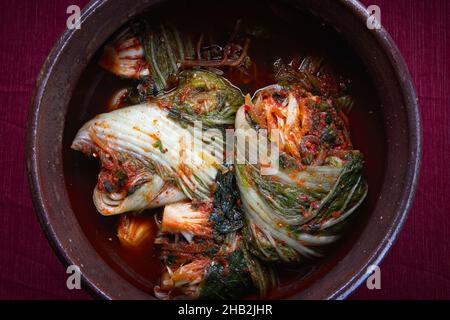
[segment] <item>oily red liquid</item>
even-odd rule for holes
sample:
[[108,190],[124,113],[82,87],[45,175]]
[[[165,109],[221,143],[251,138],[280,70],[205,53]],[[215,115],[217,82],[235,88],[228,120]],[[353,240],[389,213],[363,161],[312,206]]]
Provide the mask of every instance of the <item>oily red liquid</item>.
[[[328,257],[320,261],[305,263],[298,266],[279,267],[280,285],[269,294],[268,298],[284,298],[303,290],[333,267],[351,248],[376,203],[384,175],[385,138],[381,112],[376,91],[361,62],[332,29],[324,25],[320,21],[301,13],[293,13],[292,9],[262,1],[233,4],[232,0],[219,4],[206,4],[200,7],[194,7],[192,3],[179,3],[177,7],[159,7],[151,13],[161,21],[177,21],[177,25],[182,25],[181,30],[188,30],[195,34],[210,30],[215,35],[225,34],[225,30],[231,32],[237,19],[242,19],[243,26],[247,21],[255,21],[273,32],[276,36],[269,39],[251,41],[249,55],[255,65],[245,77],[240,72],[225,70],[225,76],[246,94],[273,83],[272,64],[278,57],[288,61],[295,56],[304,56],[308,54],[323,55],[337,72],[352,81],[351,93],[355,102],[349,117],[351,126],[351,137],[355,148],[361,150],[365,156],[365,176],[369,185],[369,193],[363,204],[354,216],[343,239],[331,248]],[[116,90],[133,85],[132,81],[118,78],[97,67],[100,51],[92,60],[80,79],[70,103],[64,136],[64,167],[65,181],[73,209],[85,234],[104,260],[126,279],[141,289],[152,294],[154,285],[157,284],[163,267],[158,258],[158,249],[150,241],[138,248],[132,249],[123,247],[116,237],[118,216],[104,217],[97,212],[92,201],[92,194],[99,171],[97,160],[90,158],[70,149],[71,143],[82,124],[97,114],[106,111],[106,105],[108,100]],[[142,213],[141,219],[153,220],[154,210]]]

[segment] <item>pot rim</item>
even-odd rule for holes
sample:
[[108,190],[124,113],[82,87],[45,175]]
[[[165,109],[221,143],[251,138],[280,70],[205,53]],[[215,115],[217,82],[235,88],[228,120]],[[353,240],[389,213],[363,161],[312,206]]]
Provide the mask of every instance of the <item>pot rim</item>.
[[[422,145],[421,122],[418,100],[410,72],[398,48],[386,30],[382,28],[373,30],[372,34],[378,45],[382,48],[395,72],[406,106],[409,130],[409,151],[408,166],[406,172],[406,182],[401,194],[401,203],[387,233],[373,252],[366,265],[361,266],[358,272],[326,299],[345,299],[370,276],[366,272],[367,267],[371,265],[379,265],[389,251],[403,227],[412,206],[418,183],[422,154]],[[77,31],[75,28],[71,30],[66,28],[48,55],[39,73],[33,95],[32,101],[29,109],[27,129],[27,152],[26,156],[29,181],[30,188],[34,206],[41,228],[56,254],[65,266],[75,264],[62,245],[57,233],[52,225],[48,223],[49,219],[44,200],[42,196],[41,187],[42,182],[39,177],[38,160],[36,156],[38,129],[38,121],[42,99],[54,67],[57,63],[61,53]],[[363,5],[357,0],[335,0],[362,22],[366,23],[369,14]],[[81,276],[86,289],[92,294],[107,300],[113,297],[101,288],[101,286],[81,272]],[[82,23],[110,0],[92,0],[82,9],[80,19]]]
[[[379,266],[382,261],[396,240],[406,221],[413,203],[419,180],[422,155],[422,130],[421,119],[418,100],[415,87],[408,67],[400,51],[392,38],[382,25],[380,29],[374,29],[372,34],[387,56],[394,70],[405,101],[407,112],[410,138],[409,149],[408,167],[406,171],[406,181],[405,186],[402,192],[401,201],[397,214],[384,238],[379,244],[366,265],[362,267],[358,273],[348,280],[346,284],[337,290],[330,298],[341,300],[346,298],[368,278],[371,273],[367,273],[367,267],[373,265]],[[338,0],[341,4],[349,9],[361,20],[366,22],[370,15],[362,4],[357,0]]]

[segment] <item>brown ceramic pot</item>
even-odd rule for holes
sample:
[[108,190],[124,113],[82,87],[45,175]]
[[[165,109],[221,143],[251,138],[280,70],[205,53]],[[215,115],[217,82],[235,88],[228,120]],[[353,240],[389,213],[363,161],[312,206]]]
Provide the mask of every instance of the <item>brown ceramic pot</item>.
[[[395,44],[384,29],[371,30],[366,27],[368,14],[363,6],[356,0],[291,0],[287,2],[295,8],[308,11],[335,28],[341,37],[347,41],[366,66],[380,94],[386,142],[385,170],[383,183],[375,206],[351,247],[330,270],[316,279],[305,288],[292,295],[293,299],[343,299],[364,281],[367,267],[380,262],[392,245],[404,223],[412,203],[419,173],[421,153],[421,130],[418,103],[412,81],[406,65]],[[130,1],[126,0],[94,0],[82,12],[82,29],[67,30],[58,41],[49,55],[40,73],[29,116],[28,131],[28,168],[33,199],[42,228],[57,254],[65,264],[80,265],[84,282],[95,295],[108,299],[152,299],[151,295],[141,290],[123,278],[101,258],[82,231],[70,202],[64,178],[62,158],[62,140],[68,106],[74,89],[81,74],[94,54],[113,33],[133,16],[165,1],[155,0]]]

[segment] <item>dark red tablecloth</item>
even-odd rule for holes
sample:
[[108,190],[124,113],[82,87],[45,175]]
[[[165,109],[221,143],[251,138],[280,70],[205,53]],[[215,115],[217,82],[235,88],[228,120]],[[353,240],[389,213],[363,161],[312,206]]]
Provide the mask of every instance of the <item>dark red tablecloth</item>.
[[[450,173],[446,161],[450,161],[450,60],[450,0],[364,0],[365,5],[376,4],[380,6],[382,23],[390,33],[406,59],[415,82],[420,101],[423,124],[423,161],[420,183],[412,212],[398,240],[381,266],[382,290],[369,290],[363,285],[350,297],[354,299],[370,299],[385,298],[389,299],[420,298],[435,299],[450,298],[450,206],[449,202],[450,186]],[[66,273],[51,249],[39,227],[31,201],[25,165],[25,141],[27,113],[36,78],[45,58],[59,35],[65,28],[67,16],[66,9],[71,4],[85,5],[87,0],[26,0],[4,1],[0,1],[0,165],[0,298],[39,299],[90,299],[89,295],[81,290],[69,291],[66,287]]]

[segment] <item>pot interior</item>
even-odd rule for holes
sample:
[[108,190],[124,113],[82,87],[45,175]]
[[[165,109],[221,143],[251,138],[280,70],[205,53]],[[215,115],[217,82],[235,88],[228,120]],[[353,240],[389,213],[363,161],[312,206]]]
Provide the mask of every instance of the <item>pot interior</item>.
[[[333,29],[323,25],[321,20],[304,12],[297,12],[294,16],[286,6],[273,3],[266,3],[258,5],[251,3],[240,4],[240,10],[236,12],[234,3],[211,4],[181,5],[174,8],[168,4],[152,10],[150,16],[164,22],[183,24],[183,30],[200,33],[204,30],[211,30],[211,34],[225,28],[232,29],[237,20],[252,21],[271,32],[276,32],[276,39],[255,41],[251,45],[250,55],[255,65],[252,74],[243,76],[235,71],[225,71],[226,77],[241,88],[244,93],[252,95],[258,89],[273,83],[272,63],[278,58],[283,58],[286,62],[296,56],[303,56],[311,54],[324,56],[338,73],[351,80],[351,92],[355,99],[354,107],[350,114],[351,134],[355,148],[361,150],[365,156],[366,166],[365,175],[371,190],[363,206],[359,210],[357,219],[352,222],[345,239],[331,250],[331,255],[323,260],[305,263],[299,266],[279,267],[281,285],[271,293],[268,298],[285,298],[291,296],[301,290],[307,290],[308,283],[313,282],[336,265],[363,229],[374,208],[383,182],[385,157],[385,137],[378,93],[363,63]],[[106,217],[99,215],[92,202],[92,191],[95,186],[99,169],[98,162],[70,149],[71,142],[82,124],[101,112],[106,112],[108,100],[115,91],[133,85],[133,81],[119,78],[103,70],[98,64],[101,48],[91,60],[81,76],[70,102],[64,131],[63,150],[64,176],[72,208],[83,231],[95,249],[109,265],[123,277],[145,292],[152,294],[154,285],[157,284],[163,267],[158,258],[158,249],[151,243],[136,250],[122,247],[116,236],[118,216]],[[151,219],[158,209],[146,211],[142,215],[142,219]],[[209,14],[212,12],[220,12],[220,16]],[[246,11],[245,18],[241,13]]]

